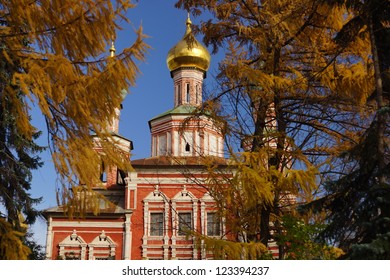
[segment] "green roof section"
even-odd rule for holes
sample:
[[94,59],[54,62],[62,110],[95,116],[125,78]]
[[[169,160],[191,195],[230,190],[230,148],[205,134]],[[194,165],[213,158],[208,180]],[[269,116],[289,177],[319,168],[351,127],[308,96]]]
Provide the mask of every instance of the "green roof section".
[[183,105],[176,107],[165,112],[153,118],[148,122],[150,122],[156,119],[169,115],[184,115],[191,114],[195,112],[197,108],[196,106],[188,105]]

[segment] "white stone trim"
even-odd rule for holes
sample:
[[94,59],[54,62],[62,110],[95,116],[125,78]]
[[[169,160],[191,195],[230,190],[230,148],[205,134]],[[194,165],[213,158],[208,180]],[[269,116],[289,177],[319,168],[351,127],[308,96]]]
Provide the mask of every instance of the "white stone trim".
[[[202,235],[207,236],[207,217],[208,213],[216,213],[215,206],[215,201],[213,197],[211,196],[209,192],[208,192],[204,194],[204,196],[200,199],[201,205],[201,227]],[[226,233],[225,218],[221,218],[220,231],[220,237],[224,237]],[[201,258],[203,259],[207,259],[207,253],[204,247],[204,243],[202,240],[201,245]],[[211,205],[212,210],[208,209]],[[213,237],[217,237],[215,236],[210,236]]]
[[78,227],[101,228],[107,227],[114,228],[118,228],[122,229],[124,225],[123,226],[123,222],[106,222],[97,220],[93,222],[91,221],[53,221],[52,223],[52,227],[69,227],[73,228]]
[[[132,204],[131,202],[133,202],[133,208],[131,209],[133,210],[137,209],[137,182],[138,178],[137,177],[138,173],[136,172],[128,172],[128,176],[126,181],[126,185],[127,199],[125,207],[127,210],[130,209],[131,204]],[[135,194],[133,195],[135,196],[131,197],[131,193]]]
[[176,259],[178,254],[184,254],[187,252],[179,250],[182,248],[192,248],[192,258],[195,259],[197,258],[197,250],[194,246],[194,239],[192,240],[192,244],[183,246],[177,246],[177,240],[184,239],[187,237],[183,236],[178,236],[178,225],[179,227],[178,214],[181,213],[192,213],[192,220],[193,230],[197,232],[197,227],[198,213],[197,209],[198,205],[198,200],[191,192],[187,190],[185,185],[183,185],[183,189],[174,196],[172,200],[172,223],[173,227],[172,232],[172,246],[171,244],[172,252],[172,258]]
[[131,214],[126,214],[125,216],[126,218],[124,228],[125,226],[125,231],[123,243],[124,260],[130,260],[131,258],[131,252],[132,240],[131,221]]
[[94,248],[105,248],[107,249],[108,257],[115,258],[115,251],[116,245],[110,237],[106,235],[104,230],[102,230],[100,235],[94,238],[92,242],[88,244],[89,252],[89,260],[94,260],[96,259],[95,252]]
[[[66,237],[63,241],[59,243],[59,257],[65,259],[67,253],[71,254],[73,252],[79,253],[81,261],[86,259],[86,250],[87,244],[77,233],[75,229],[74,229],[72,234]],[[68,249],[69,247],[71,248],[75,248],[74,250],[72,249]]]
[[[163,252],[163,258],[168,259],[169,254],[168,249],[169,247],[168,226],[169,204],[169,200],[164,193],[159,190],[159,186],[157,184],[154,191],[144,198],[144,232],[142,246],[142,257],[147,260],[149,257],[148,255],[154,252],[148,249],[155,248],[160,248]],[[162,213],[163,213],[164,222],[163,227],[163,237],[154,236],[150,236],[150,213]],[[162,240],[164,244],[160,245],[150,245],[148,241],[152,240]],[[160,203],[162,207],[160,212],[153,209],[159,204],[156,203]],[[162,251],[158,251],[159,253]]]
[[46,259],[52,259],[52,247],[53,239],[52,222],[52,217],[49,217],[48,221],[47,219],[47,224],[46,241]]

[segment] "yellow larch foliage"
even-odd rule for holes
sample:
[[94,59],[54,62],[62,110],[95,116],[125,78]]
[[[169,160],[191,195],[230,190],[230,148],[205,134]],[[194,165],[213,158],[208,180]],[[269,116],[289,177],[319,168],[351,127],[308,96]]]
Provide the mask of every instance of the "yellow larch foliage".
[[[226,216],[226,222],[233,235],[245,235],[250,240],[256,240],[255,234],[271,230],[260,227],[269,221],[277,223],[285,207],[281,197],[295,196],[296,200],[309,198],[317,189],[321,179],[317,168],[330,164],[334,156],[339,154],[342,148],[350,147],[357,138],[359,116],[364,114],[367,99],[373,90],[373,71],[369,40],[364,32],[355,38],[356,44],[350,47],[340,46],[335,41],[335,37],[352,15],[342,4],[332,8],[321,0],[297,0],[233,1],[215,0],[211,1],[195,0],[190,1],[178,0],[176,5],[197,15],[204,11],[214,16],[200,24],[199,31],[203,33],[203,41],[216,52],[220,49],[224,50],[224,58],[219,65],[218,81],[222,91],[216,97],[224,107],[223,115],[227,117],[226,135],[234,140],[232,145],[240,146],[243,152],[237,153],[231,149],[231,156],[235,170],[233,178],[219,184],[215,179],[210,192],[217,200],[221,216]],[[272,113],[266,112],[273,107]]]
[[14,230],[11,224],[6,221],[2,218],[0,218],[0,260],[27,260],[29,255],[31,251],[27,246],[23,244],[22,239],[25,233],[19,232]]
[[[91,133],[105,139],[111,139],[111,135],[106,126],[115,115],[115,109],[120,107],[123,98],[122,91],[134,85],[139,72],[137,63],[143,60],[149,46],[144,42],[145,36],[140,27],[129,40],[129,46],[113,57],[108,56],[108,49],[119,28],[118,21],[130,22],[126,17],[126,10],[136,7],[131,0],[106,1],[102,0],[53,0],[31,1],[2,1],[0,14],[3,23],[0,28],[1,48],[2,55],[16,70],[2,91],[1,96],[9,98],[13,104],[11,114],[15,116],[19,133],[31,139],[34,130],[29,119],[30,111],[27,100],[40,109],[46,120],[55,167],[64,187],[74,186],[82,181],[88,188],[97,183],[96,175],[92,174],[101,163],[101,156],[94,153]],[[113,141],[107,140],[105,147],[109,165],[117,165],[125,171],[130,168],[128,156],[120,152]],[[22,98],[16,98],[17,93],[21,94]]]
[[196,235],[197,244],[199,248],[204,250],[211,255],[213,259],[224,260],[240,260],[238,259],[249,260],[272,259],[272,257],[266,246],[260,243],[251,242],[247,243],[243,242],[242,243],[232,242],[228,240],[221,239],[217,239],[205,236],[200,235]]

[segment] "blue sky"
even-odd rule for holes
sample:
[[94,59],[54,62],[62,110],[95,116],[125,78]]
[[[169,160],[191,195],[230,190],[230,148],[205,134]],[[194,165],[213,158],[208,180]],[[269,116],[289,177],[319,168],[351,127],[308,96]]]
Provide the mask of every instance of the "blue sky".
[[[145,62],[139,64],[141,73],[138,78],[135,87],[129,89],[129,94],[123,102],[119,131],[121,135],[133,141],[134,147],[132,159],[150,157],[150,146],[151,142],[148,121],[155,116],[172,108],[173,104],[173,83],[165,61],[169,49],[181,39],[185,31],[185,23],[188,12],[174,8],[175,0],[141,0],[136,8],[130,10],[128,14],[131,24],[123,24],[123,30],[119,31],[115,45],[117,52],[131,45],[135,38],[134,31],[142,24],[144,34],[150,36],[145,40],[151,47]],[[47,152],[41,156],[45,163],[43,167],[34,173],[31,192],[34,197],[43,197],[43,202],[36,208],[43,209],[56,206],[55,194],[57,178],[51,160],[51,155]],[[39,219],[33,227],[35,238],[39,244],[45,245],[46,223],[44,219]],[[33,116],[33,122],[36,127],[44,132],[43,136],[39,139],[39,144],[47,145],[44,121],[40,115],[36,113]],[[204,85],[213,84],[213,76],[217,68],[217,58],[212,56],[211,65]],[[193,24],[199,23],[199,18],[191,17]]]

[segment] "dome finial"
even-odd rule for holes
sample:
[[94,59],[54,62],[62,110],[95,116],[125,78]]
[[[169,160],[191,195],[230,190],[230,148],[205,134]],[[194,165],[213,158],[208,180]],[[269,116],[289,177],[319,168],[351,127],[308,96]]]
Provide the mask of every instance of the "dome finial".
[[115,55],[116,50],[114,44],[114,40],[112,40],[111,43],[111,48],[109,49],[110,53],[110,57],[114,57]]
[[187,35],[192,32],[191,26],[192,24],[190,17],[189,11],[188,14],[186,24],[186,35]]

